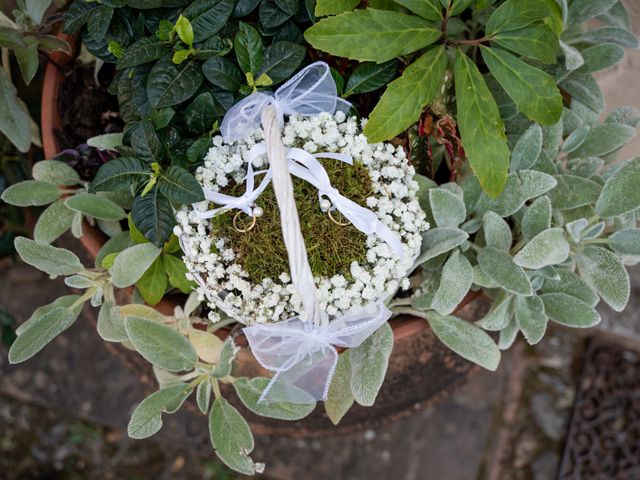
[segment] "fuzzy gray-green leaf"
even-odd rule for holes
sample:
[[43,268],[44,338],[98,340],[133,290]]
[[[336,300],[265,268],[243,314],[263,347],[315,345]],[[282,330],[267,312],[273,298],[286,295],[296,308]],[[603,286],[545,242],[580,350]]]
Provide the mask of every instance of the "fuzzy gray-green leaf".
[[454,251],[443,267],[442,274],[439,286],[431,302],[431,308],[444,315],[452,313],[468,292],[473,281],[473,268],[467,259],[458,251]]
[[111,269],[112,281],[116,287],[123,288],[132,285],[138,281],[161,253],[161,249],[150,243],[144,243],[129,247],[118,254]]
[[47,245],[39,244],[32,240],[22,237],[17,237],[14,242],[15,247],[18,253],[24,262],[29,264],[50,275],[70,275],[79,272],[84,268],[78,257],[72,252],[68,250]]
[[[271,380],[263,377],[245,378],[244,377],[236,380],[233,384],[235,391],[242,402],[250,411],[264,417],[273,418],[290,421],[302,419],[311,413],[314,409],[316,405],[315,399],[305,391],[297,389],[295,395],[297,402],[293,403],[285,401],[259,402],[259,398]],[[279,384],[275,383],[270,392],[271,397],[277,399]],[[297,388],[293,386],[287,386],[287,388]]]
[[162,426],[162,413],[177,410],[191,393],[192,389],[187,385],[183,383],[176,383],[155,392],[146,398],[137,406],[132,415],[127,428],[129,437],[136,439],[141,439],[149,437],[159,431]]
[[384,323],[374,334],[369,337],[359,346],[350,350],[349,358],[351,369],[351,388],[355,401],[361,405],[366,406],[373,405],[384,380],[390,355],[393,347],[393,333],[388,323]]
[[422,234],[422,240],[421,253],[416,262],[417,266],[441,254],[449,251],[461,244],[470,236],[465,232],[456,228],[432,228]]
[[522,268],[514,263],[512,258],[508,253],[492,247],[485,247],[478,252],[478,262],[481,268],[489,277],[500,285],[504,289],[509,292],[527,296],[532,294],[533,292],[529,279]]
[[623,310],[628,302],[630,294],[630,283],[629,276],[622,262],[615,254],[608,250],[601,247],[593,246],[587,246],[578,253],[576,260],[579,273],[586,283],[593,287],[604,301],[615,310],[619,312]]
[[339,355],[337,364],[328,394],[327,400],[323,404],[328,417],[334,425],[337,425],[354,403],[354,398],[351,389],[351,369],[349,355],[349,349]]
[[552,211],[551,202],[547,196],[542,196],[534,201],[525,211],[522,219],[521,228],[524,235],[527,240],[531,239],[541,232],[549,228],[551,223]]
[[438,227],[457,227],[466,219],[466,212],[464,204],[461,198],[448,190],[441,188],[438,188],[429,190],[429,196],[431,209],[435,222]]
[[569,257],[570,247],[561,228],[551,228],[541,232],[531,239],[514,257],[514,263],[522,267],[532,269],[539,269],[549,265],[555,265],[563,262]]
[[626,163],[607,180],[597,200],[596,207],[596,211],[601,217],[608,218],[625,214],[634,211],[640,207],[640,157],[636,157]]
[[596,325],[601,321],[600,316],[596,310],[577,298],[563,293],[545,293],[539,297],[543,300],[546,315],[555,322],[565,326],[577,328],[588,328]]
[[507,223],[501,216],[492,211],[487,211],[483,217],[483,229],[485,242],[487,246],[494,247],[500,250],[509,251],[512,243],[512,235],[510,226]]
[[246,475],[252,475],[256,473],[256,466],[248,455],[254,448],[254,440],[249,426],[236,409],[223,398],[216,398],[209,416],[209,425],[210,439],[218,457],[230,468]]
[[520,330],[529,344],[534,345],[542,339],[545,333],[547,325],[547,317],[545,313],[544,304],[540,297],[536,296],[526,297],[517,296],[514,301],[514,309],[516,322]]

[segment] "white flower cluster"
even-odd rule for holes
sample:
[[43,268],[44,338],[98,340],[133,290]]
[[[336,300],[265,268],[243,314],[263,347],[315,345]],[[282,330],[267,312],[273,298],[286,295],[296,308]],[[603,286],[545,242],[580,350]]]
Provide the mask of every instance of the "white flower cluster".
[[[366,240],[366,263],[352,262],[349,281],[342,274],[328,278],[315,278],[320,306],[331,316],[393,295],[399,288],[408,289],[407,275],[420,251],[421,232],[429,228],[417,199],[418,185],[414,179],[415,171],[408,161],[403,148],[384,143],[370,144],[360,130],[367,120],[360,122],[354,117],[347,119],[342,112],[335,115],[321,114],[310,118],[292,116],[284,126],[283,141],[286,146],[302,148],[309,152],[336,152],[348,155],[368,168],[373,188],[373,195],[366,199],[366,207],[373,211],[384,224],[400,236],[404,247],[403,257],[398,258],[389,246],[376,235],[369,235]],[[260,284],[251,283],[240,265],[235,262],[236,253],[211,231],[210,220],[201,218],[194,213],[193,207],[183,207],[177,214],[178,225],[174,231],[181,241],[185,255],[183,259],[189,271],[188,278],[197,281],[199,295],[209,301],[212,308],[216,307],[246,324],[273,322],[302,314],[302,304],[287,272],[273,272],[273,278],[264,278]],[[197,170],[196,177],[205,188],[217,191],[233,182],[242,183],[247,169],[247,155],[251,147],[262,140],[262,130],[252,136],[230,145],[223,144],[221,136],[215,137],[202,167]],[[253,162],[254,170],[267,168],[266,154]],[[196,206],[201,209],[216,207],[204,202]],[[210,318],[217,321],[218,314],[213,313]]]

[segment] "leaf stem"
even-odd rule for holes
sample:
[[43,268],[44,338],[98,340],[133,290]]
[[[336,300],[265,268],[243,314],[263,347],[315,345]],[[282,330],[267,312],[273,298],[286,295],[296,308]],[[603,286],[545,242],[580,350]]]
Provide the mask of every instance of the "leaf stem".
[[479,39],[459,40],[454,40],[450,42],[452,45],[459,46],[466,45],[477,46],[481,44],[489,41],[493,39],[490,37],[485,36]]

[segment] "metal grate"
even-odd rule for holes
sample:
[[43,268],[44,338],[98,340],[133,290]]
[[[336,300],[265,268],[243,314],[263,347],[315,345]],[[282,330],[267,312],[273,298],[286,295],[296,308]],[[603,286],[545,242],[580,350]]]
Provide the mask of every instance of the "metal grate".
[[586,355],[561,465],[557,480],[640,480],[640,353],[597,340],[591,340]]

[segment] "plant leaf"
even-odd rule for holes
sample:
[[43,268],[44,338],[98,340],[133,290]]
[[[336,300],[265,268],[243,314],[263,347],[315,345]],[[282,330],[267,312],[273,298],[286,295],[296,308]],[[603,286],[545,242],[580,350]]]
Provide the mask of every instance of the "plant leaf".
[[537,124],[532,124],[523,134],[518,140],[512,151],[510,170],[514,171],[530,169],[537,161],[542,151],[542,143],[543,139],[542,128]]
[[570,247],[561,228],[550,228],[541,232],[531,239],[514,257],[514,263],[522,267],[532,269],[539,269],[549,265],[554,265],[562,263],[568,258],[570,251]]
[[578,25],[599,15],[604,13],[612,7],[618,0],[575,0],[569,5],[567,25]]
[[155,392],[146,398],[137,406],[132,415],[127,428],[129,437],[136,439],[140,439],[147,438],[158,432],[162,426],[162,413],[172,410],[177,410],[191,393],[192,388],[181,382],[170,385]]
[[582,301],[575,297],[562,293],[546,293],[540,296],[544,304],[546,315],[555,322],[565,326],[577,328],[588,328],[597,325],[601,319],[597,311]]
[[501,32],[492,37],[491,41],[499,46],[524,56],[550,64],[555,63],[559,45],[557,36],[547,25],[541,24],[535,24],[516,30]]
[[143,196],[137,196],[134,201],[132,208],[132,215],[135,226],[144,234],[144,236],[157,246],[161,246],[168,240],[172,233],[175,220],[170,203],[164,196],[160,194],[157,186]]
[[115,287],[122,288],[132,285],[137,282],[158,257],[162,251],[152,243],[144,243],[129,247],[118,254],[111,269],[112,281]]
[[116,60],[116,68],[119,70],[159,60],[163,55],[170,51],[168,42],[159,40],[154,36],[141,38],[126,48],[122,56]]
[[495,343],[488,334],[476,326],[458,318],[453,316],[442,316],[434,312],[429,312],[426,317],[433,331],[440,341],[460,356],[485,368],[492,371],[496,370],[499,364],[501,355],[499,350]]
[[[394,0],[397,4],[401,5],[417,15],[418,15],[427,20],[437,22],[442,20],[443,5],[437,0]],[[451,17],[454,13],[450,13]]]
[[142,298],[150,305],[156,305],[163,297],[167,289],[168,283],[167,274],[164,267],[163,257],[159,256],[136,282],[135,285]]
[[434,43],[442,34],[429,22],[421,18],[398,12],[368,8],[363,10],[357,10],[333,17],[323,19],[305,31],[304,37],[315,48],[329,53],[333,55],[360,61],[372,61],[380,63],[414,52]]
[[431,308],[440,314],[445,315],[452,313],[468,292],[473,282],[473,268],[466,258],[456,249],[443,266],[440,283],[436,292],[431,302]]
[[101,166],[94,178],[90,186],[89,191],[93,193],[100,191],[115,191],[124,190],[137,183],[150,178],[152,173],[148,166],[136,158],[130,157],[121,157],[110,161]]
[[599,184],[591,180],[572,175],[559,175],[555,177],[557,181],[557,185],[549,194],[553,207],[562,210],[567,210],[595,203],[600,194],[601,188]]
[[576,261],[579,273],[581,277],[587,284],[591,286],[610,307],[619,312],[623,310],[627,304],[630,296],[630,283],[629,276],[621,260],[614,254],[608,250],[601,247],[593,246],[588,246],[579,251],[576,257]]
[[529,65],[506,51],[496,48],[481,47],[481,52],[484,60],[493,75],[517,106],[518,110],[532,120],[544,125],[552,125],[559,121],[562,113],[562,99],[554,78],[540,70]]
[[417,266],[441,254],[449,251],[461,244],[470,236],[462,230],[455,228],[432,228],[422,234],[422,245],[421,253],[416,262]]
[[378,64],[371,62],[365,62],[360,64],[352,73],[347,83],[345,93],[345,97],[355,94],[361,93],[365,93],[377,90],[388,84],[395,76],[397,69],[397,61],[391,59],[391,61]]
[[321,16],[336,15],[352,10],[360,3],[359,0],[318,0],[316,3],[314,14],[319,17]]
[[485,247],[478,252],[478,263],[483,272],[500,285],[506,291],[520,295],[528,296],[532,295],[533,291],[529,280],[526,274],[522,268],[514,263],[512,258],[508,253],[492,247]]
[[327,399],[324,403],[324,407],[328,417],[334,425],[337,425],[354,403],[354,398],[351,389],[351,369],[349,355],[349,349],[339,355],[337,365],[332,380]]
[[306,50],[303,46],[287,41],[276,41],[266,48],[262,68],[259,73],[258,78],[265,74],[272,80],[274,85],[279,83],[289,78],[302,63],[306,54]]
[[121,220],[127,216],[125,211],[119,206],[107,198],[90,193],[80,193],[68,197],[65,201],[65,206],[72,210],[93,218],[104,220]]
[[37,206],[45,205],[53,202],[59,198],[61,194],[60,190],[57,186],[47,182],[43,182],[35,180],[26,180],[10,186],[2,192],[2,200],[10,204],[15,205],[20,207]]
[[596,207],[596,211],[602,218],[608,218],[622,215],[634,211],[640,207],[640,157],[637,157],[627,162],[607,180],[597,200]]
[[550,13],[548,8],[544,2],[535,0],[508,0],[501,5],[492,13],[487,22],[486,29],[486,35],[490,37],[497,33],[518,30],[543,19]]
[[198,90],[202,84],[203,80],[202,72],[199,65],[193,62],[185,62],[179,65],[175,65],[170,58],[163,58],[156,63],[149,73],[146,86],[148,98],[152,107],[156,109],[167,107],[179,104],[191,98]]
[[[256,414],[264,417],[290,421],[302,419],[307,416],[315,409],[316,403],[315,399],[305,391],[287,384],[287,389],[296,389],[296,397],[300,402],[293,403],[284,401],[258,402],[261,395],[269,383],[270,379],[262,377],[248,378],[243,377],[236,380],[233,384],[235,390],[243,404],[251,411]],[[278,392],[279,384],[275,383],[269,394],[278,399]]]
[[22,260],[26,263],[50,275],[70,275],[82,271],[84,268],[78,257],[72,252],[68,250],[47,245],[38,244],[34,241],[24,237],[17,237],[14,242],[15,248]]
[[589,156],[602,157],[619,149],[625,145],[629,140],[635,136],[635,128],[623,124],[609,123],[605,123],[591,129],[584,142],[575,150],[571,154],[572,157],[587,157]]
[[505,133],[505,129],[495,101],[478,69],[468,56],[461,51],[457,50],[454,70],[457,105],[457,118],[463,144],[472,169],[479,181],[483,189],[490,197],[494,198],[498,196],[504,187],[507,179],[510,154]]
[[537,199],[526,209],[522,219],[521,229],[526,239],[530,240],[543,231],[549,228],[551,224],[552,212],[551,202],[547,196],[544,196]]
[[195,351],[191,343],[182,334],[163,324],[145,318],[128,315],[125,319],[125,327],[130,340],[138,352],[147,360],[154,365],[170,372],[188,371],[193,368],[198,359]]
[[544,307],[544,304],[541,298],[537,296],[524,297],[516,296],[514,303],[514,309],[516,322],[520,330],[529,344],[534,345],[538,343],[543,337],[546,331],[547,325],[547,318]]
[[53,242],[65,232],[70,229],[75,212],[69,209],[65,205],[64,200],[58,200],[46,208],[39,217],[34,229],[34,240],[40,244],[49,244]]
[[204,200],[204,194],[201,186],[194,176],[186,170],[178,166],[172,165],[161,175],[158,181],[158,188],[160,193],[173,203],[184,204],[192,204]]
[[227,22],[233,11],[235,2],[232,0],[196,0],[190,4],[182,11],[182,15],[189,19],[194,32],[194,42],[200,42],[219,32]]
[[212,84],[225,90],[236,91],[243,85],[244,81],[243,74],[235,63],[224,57],[212,57],[202,65],[202,71],[207,80]]
[[136,157],[149,164],[155,162],[161,162],[165,155],[165,149],[160,139],[152,122],[148,121],[142,121],[135,124],[130,130],[130,136],[131,146]]
[[246,23],[240,21],[239,26],[239,30],[234,39],[234,44],[235,54],[239,65],[243,72],[250,73],[256,77],[263,63],[264,47],[261,36],[257,30]]
[[460,197],[445,189],[441,188],[435,188],[428,191],[431,210],[437,227],[458,227],[466,218],[466,211],[464,203]]
[[190,328],[188,333],[189,339],[199,358],[208,363],[215,364],[218,362],[220,354],[224,344],[222,340],[212,333],[194,328]]
[[256,473],[257,465],[247,456],[254,449],[254,440],[249,426],[237,410],[222,398],[216,398],[210,413],[209,422],[210,439],[218,457],[230,468],[245,475],[252,475]]
[[14,51],[24,81],[26,85],[29,85],[38,71],[39,64],[38,51],[38,39],[32,36],[28,36],[23,39],[27,45],[26,47],[17,47]]
[[406,68],[401,77],[390,83],[373,111],[367,124],[364,129],[365,134],[371,143],[389,139],[403,131],[417,120],[424,107],[430,103],[439,92],[444,80],[448,62],[445,49],[437,46],[427,52]]
[[494,247],[500,250],[509,252],[513,240],[512,236],[511,229],[505,220],[503,220],[501,216],[492,211],[487,211],[484,215],[482,220],[485,242],[487,246]]
[[640,230],[636,229],[625,229],[614,232],[608,239],[608,245],[619,255],[625,255],[640,256]]
[[385,322],[375,333],[369,337],[359,346],[349,350],[349,358],[351,370],[351,390],[355,400],[359,404],[365,406],[373,405],[386,374],[389,359],[393,346],[393,333],[389,324]]

